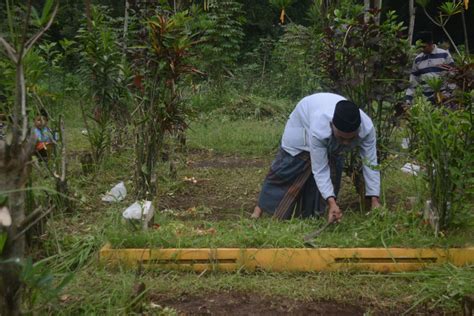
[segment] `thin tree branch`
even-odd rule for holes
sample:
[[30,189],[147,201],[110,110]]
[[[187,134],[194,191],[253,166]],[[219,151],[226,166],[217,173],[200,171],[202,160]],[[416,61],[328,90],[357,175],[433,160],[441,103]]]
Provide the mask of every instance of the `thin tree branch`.
[[410,45],[412,44],[413,40],[413,36],[415,23],[416,11],[414,4],[414,0],[409,0],[409,21],[408,40]]
[[4,48],[9,58],[16,64],[18,61],[18,60],[15,49],[2,37],[0,35],[0,43]]
[[430,16],[426,10],[426,8],[424,7],[422,7],[425,14],[430,20],[431,22],[440,27],[441,27],[441,24],[439,23]]
[[461,56],[461,55],[457,47],[451,37],[447,31],[445,27],[445,25],[449,19],[449,16],[447,19],[444,24],[438,22],[431,17],[426,10],[425,6],[424,8],[423,6],[423,10],[425,14],[430,20],[433,23],[439,27],[443,30],[445,34],[448,38],[451,44],[456,51],[459,56]]
[[463,29],[465,45],[465,50],[466,56],[469,56],[469,38],[467,30],[465,15],[465,9],[463,6],[462,9],[461,13],[462,19]]
[[[51,207],[43,213],[37,217],[30,223],[29,224],[24,221],[22,223],[19,228],[22,230],[13,237],[13,241],[17,240],[19,238],[26,233],[29,229],[43,218],[49,214],[53,209],[53,207]],[[38,211],[35,215],[35,216],[42,213]],[[41,212],[42,208],[39,208],[39,209]],[[25,225],[29,225],[27,226],[25,228]],[[30,218],[30,216],[27,217]]]
[[16,68],[20,70],[20,77],[21,99],[21,106],[22,128],[22,133],[21,142],[23,142],[26,138],[28,130],[28,119],[26,111],[26,86],[23,65],[21,61],[21,58],[19,58],[20,63],[21,63],[20,67]]
[[39,215],[44,211],[42,206],[39,206],[32,212],[26,216],[24,220],[20,223],[18,231],[19,230],[21,230],[28,225],[37,218],[38,214]]

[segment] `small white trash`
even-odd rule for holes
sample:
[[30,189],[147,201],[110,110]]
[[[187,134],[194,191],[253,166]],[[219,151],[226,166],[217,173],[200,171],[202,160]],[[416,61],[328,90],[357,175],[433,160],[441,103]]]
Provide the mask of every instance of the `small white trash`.
[[401,169],[402,172],[414,175],[416,176],[421,171],[421,167],[415,164],[410,163],[406,163]]
[[116,185],[102,197],[102,201],[107,202],[116,202],[121,201],[126,197],[127,191],[124,182],[122,181]]
[[148,228],[149,224],[152,219],[154,215],[154,208],[151,201],[137,201],[132,204],[124,211],[122,215],[124,219],[129,220],[137,220],[142,221],[142,226],[145,231]]

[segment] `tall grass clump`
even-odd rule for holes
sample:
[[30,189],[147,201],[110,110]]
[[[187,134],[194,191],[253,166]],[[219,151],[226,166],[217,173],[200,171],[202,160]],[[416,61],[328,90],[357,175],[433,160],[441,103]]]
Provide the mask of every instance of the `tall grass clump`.
[[461,214],[473,216],[469,209],[473,194],[472,186],[474,173],[472,133],[472,113],[467,110],[453,110],[442,107],[435,107],[425,99],[418,99],[411,112],[410,125],[416,141],[413,146],[414,154],[422,165],[429,190],[433,210],[437,218],[436,229],[445,229],[453,223],[466,220]]

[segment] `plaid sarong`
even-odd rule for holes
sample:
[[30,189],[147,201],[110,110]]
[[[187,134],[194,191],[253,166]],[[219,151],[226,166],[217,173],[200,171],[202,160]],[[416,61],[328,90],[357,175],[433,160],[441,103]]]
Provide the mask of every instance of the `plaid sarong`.
[[[288,153],[280,148],[272,164],[269,172],[264,181],[260,194],[258,204],[261,209],[266,212],[272,214],[274,218],[281,219],[288,219],[294,217],[300,217],[305,218],[317,215],[321,215],[325,212],[326,206],[326,202],[322,197],[317,187],[312,172],[309,152],[303,152],[293,157]],[[339,190],[342,173],[344,158],[341,154],[329,158],[331,174],[336,195]]]

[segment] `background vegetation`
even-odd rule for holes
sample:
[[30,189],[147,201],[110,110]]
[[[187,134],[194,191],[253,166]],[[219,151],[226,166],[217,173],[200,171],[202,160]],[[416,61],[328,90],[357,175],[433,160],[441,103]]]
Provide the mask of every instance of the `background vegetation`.
[[[463,247],[473,245],[473,101],[474,69],[468,48],[474,34],[462,31],[472,29],[474,11],[467,1],[417,1],[415,31],[433,29],[437,43],[450,39],[457,70],[447,79],[457,84],[454,100],[439,99],[434,106],[419,96],[410,112],[402,113],[401,108],[416,47],[408,41],[409,9],[404,1],[383,1],[382,7],[365,10],[363,1],[344,0],[256,1],[239,0],[73,1],[52,1],[24,2],[8,0],[0,2],[0,120],[0,155],[0,211],[11,213],[16,229],[0,226],[1,290],[8,289],[8,280],[19,286],[0,303],[0,313],[103,314],[155,313],[172,314],[177,312],[160,305],[161,296],[204,295],[217,292],[258,293],[273,298],[283,297],[302,302],[327,300],[360,306],[370,312],[385,313],[395,307],[395,312],[456,312],[465,295],[472,293],[473,267],[438,266],[421,272],[389,275],[340,273],[289,274],[245,273],[226,274],[112,270],[97,265],[97,250],[108,241],[117,247],[303,247],[302,235],[324,224],[323,219],[299,220],[277,223],[268,218],[257,222],[247,219],[259,193],[260,185],[277,150],[287,116],[301,97],[320,91],[331,91],[350,97],[370,115],[376,124],[383,181],[383,208],[367,214],[359,202],[364,190],[356,153],[349,156],[340,200],[345,210],[344,222],[321,236],[320,245],[340,247],[371,246]],[[46,110],[51,130],[59,135],[47,163],[31,156],[33,143],[28,141],[34,117]],[[157,213],[154,226],[144,233],[122,219],[122,211],[136,199],[153,200]],[[105,205],[100,196],[121,180],[129,191],[124,201]],[[41,34],[20,61],[11,57],[6,42],[19,51],[37,31]],[[422,170],[416,177],[399,171],[405,162],[418,163]],[[20,129],[26,138],[9,143],[22,120],[29,123]],[[5,179],[18,179],[10,174],[12,160],[21,180],[7,187]],[[438,17],[441,11],[442,27],[433,23],[428,16]],[[410,138],[410,149],[399,147],[403,138]],[[24,70],[24,83],[18,75],[20,68]],[[19,149],[11,156],[8,145]],[[25,243],[16,243],[20,235]],[[425,206],[431,200],[431,210]]]

